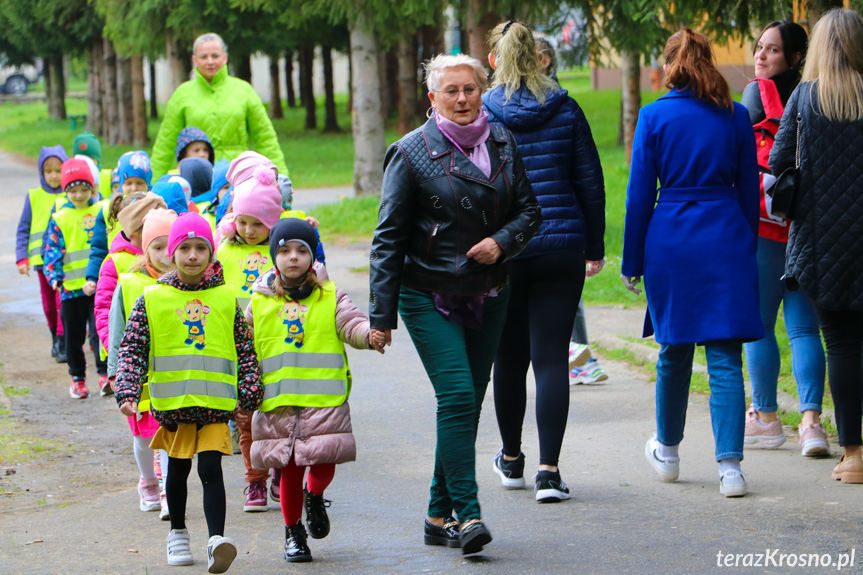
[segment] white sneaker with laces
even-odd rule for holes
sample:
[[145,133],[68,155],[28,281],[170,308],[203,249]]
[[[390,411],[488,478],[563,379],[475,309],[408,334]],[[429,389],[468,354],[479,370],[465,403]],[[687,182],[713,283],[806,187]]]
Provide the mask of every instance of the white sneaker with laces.
[[569,369],[574,370],[575,368],[584,366],[587,361],[591,359],[591,353],[588,345],[582,344],[572,344],[571,342],[569,350]]
[[728,470],[720,476],[720,493],[726,497],[741,497],[747,494],[747,485],[743,474],[737,470]]
[[645,455],[663,482],[672,482],[677,480],[679,476],[679,457],[669,457],[663,460],[657,454],[660,445],[655,434],[647,441],[645,448]]
[[194,563],[190,548],[190,537],[187,529],[172,529],[166,539],[167,545],[167,561],[170,566],[180,566],[191,565]]
[[237,555],[237,550],[235,544],[231,539],[222,536],[214,535],[209,540],[207,549],[208,557],[208,573],[218,574],[226,572]]

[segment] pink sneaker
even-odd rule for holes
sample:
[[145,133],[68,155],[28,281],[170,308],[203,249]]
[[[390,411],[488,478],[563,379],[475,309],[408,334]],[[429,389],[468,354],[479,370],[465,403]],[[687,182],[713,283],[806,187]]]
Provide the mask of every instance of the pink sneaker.
[[786,437],[783,430],[781,422],[777,420],[768,424],[763,423],[758,417],[757,413],[754,407],[750,407],[746,414],[744,437],[744,444],[749,445],[758,443],[763,447],[767,449],[776,449],[786,442]]
[[160,510],[160,496],[158,480],[156,478],[148,480],[141,478],[138,487],[138,491],[140,498],[140,502],[139,506],[140,510],[146,512]]
[[798,428],[799,436],[799,442],[801,446],[803,456],[810,457],[829,456],[829,445],[824,427],[820,424],[811,424],[805,425],[801,423]]
[[263,481],[250,483],[245,491],[247,498],[244,507],[244,512],[263,512],[268,511],[267,496],[267,489],[266,480]]

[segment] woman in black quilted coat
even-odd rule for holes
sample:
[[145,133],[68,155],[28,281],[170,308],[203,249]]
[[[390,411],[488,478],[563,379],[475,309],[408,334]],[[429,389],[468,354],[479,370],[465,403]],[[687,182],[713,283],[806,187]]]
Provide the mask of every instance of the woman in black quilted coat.
[[797,122],[799,118],[801,139],[800,190],[795,217],[791,225],[786,255],[786,281],[799,285],[815,303],[827,349],[829,382],[834,402],[840,444],[844,450],[843,460],[833,469],[832,478],[847,483],[863,483],[863,460],[861,456],[861,404],[863,400],[863,21],[855,11],[837,9],[826,13],[814,28],[801,83],[789,99],[770,158],[770,167],[775,175],[795,165]]

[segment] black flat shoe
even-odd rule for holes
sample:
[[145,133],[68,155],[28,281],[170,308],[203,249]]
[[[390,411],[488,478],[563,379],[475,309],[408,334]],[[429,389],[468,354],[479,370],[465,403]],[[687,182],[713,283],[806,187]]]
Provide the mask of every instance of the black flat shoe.
[[285,527],[286,538],[284,550],[284,557],[287,562],[311,562],[313,559],[309,548],[307,544],[307,533],[301,521],[296,524]]
[[330,531],[330,522],[326,510],[330,505],[331,501],[324,499],[322,495],[317,495],[304,489],[304,498],[306,514],[306,523],[309,534],[312,538],[319,539],[326,538]]
[[440,527],[432,523],[426,518],[424,524],[424,541],[426,545],[434,545],[445,546],[451,548],[457,548],[461,547],[461,542],[459,533],[458,522],[452,517],[448,517],[444,522],[444,526]]
[[461,543],[461,547],[463,555],[473,554],[482,551],[484,546],[492,541],[492,537],[489,531],[481,519],[471,519],[461,524],[459,528]]

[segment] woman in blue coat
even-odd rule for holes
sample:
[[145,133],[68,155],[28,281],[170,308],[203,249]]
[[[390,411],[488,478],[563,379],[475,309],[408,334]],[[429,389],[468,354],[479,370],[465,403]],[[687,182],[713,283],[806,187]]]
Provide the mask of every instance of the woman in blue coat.
[[710,408],[720,474],[720,492],[729,498],[746,495],[746,483],[739,466],[743,456],[745,397],[742,370],[742,343],[764,337],[759,308],[756,251],[759,217],[759,185],[756,152],[746,108],[732,102],[728,84],[716,69],[707,37],[684,27],[670,38],[665,49],[666,84],[672,91],[641,110],[635,134],[626,207],[622,279],[631,292],[641,293],[636,286],[643,276],[649,310],[645,322],[645,337],[654,332],[661,349],[657,366],[656,404],[657,434],[647,442],[645,454],[663,481],[675,481],[679,474],[678,446],[683,434],[695,344],[705,345],[711,391]]

